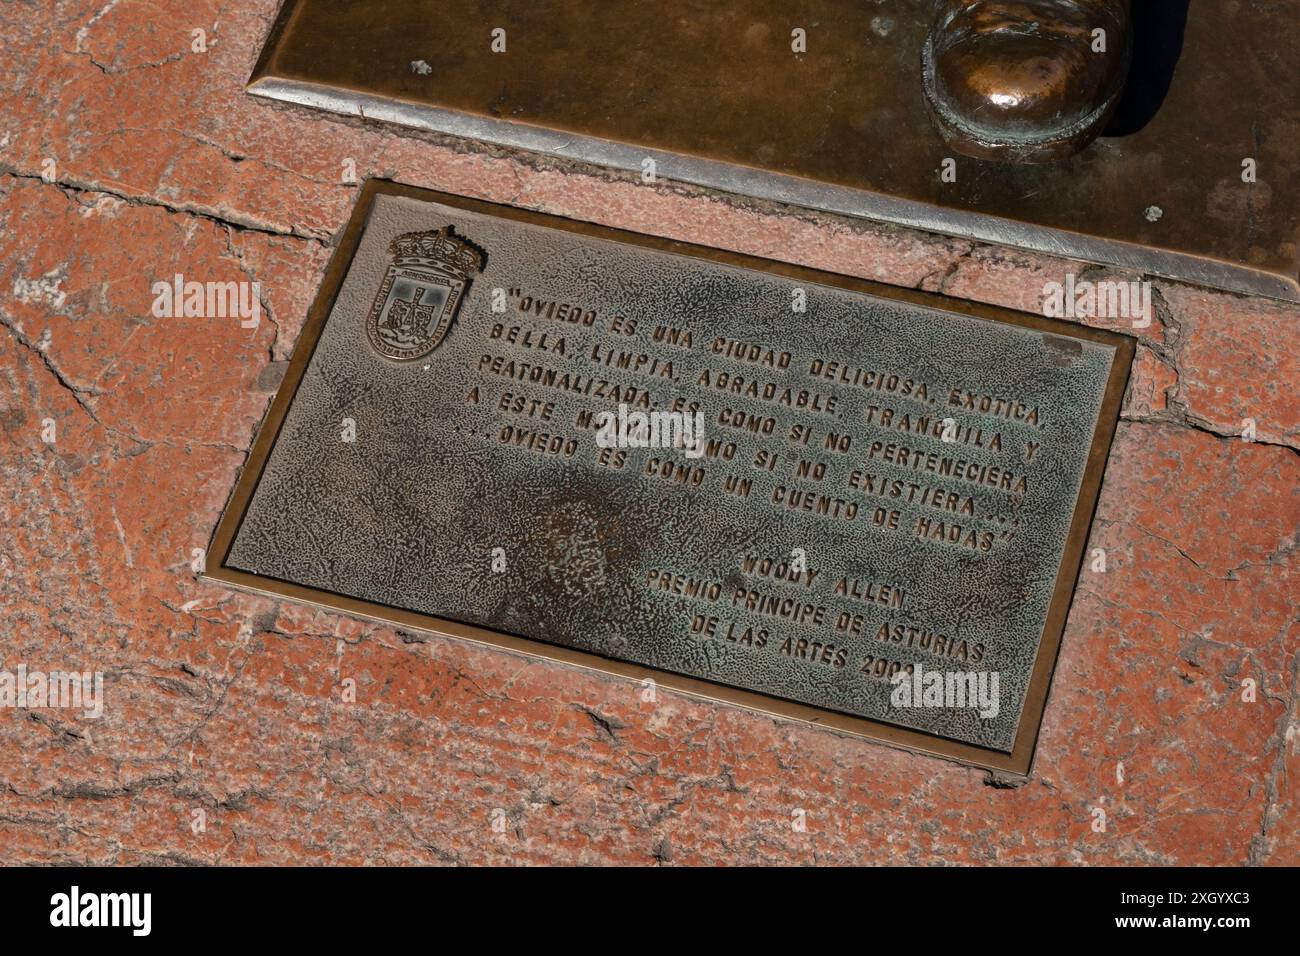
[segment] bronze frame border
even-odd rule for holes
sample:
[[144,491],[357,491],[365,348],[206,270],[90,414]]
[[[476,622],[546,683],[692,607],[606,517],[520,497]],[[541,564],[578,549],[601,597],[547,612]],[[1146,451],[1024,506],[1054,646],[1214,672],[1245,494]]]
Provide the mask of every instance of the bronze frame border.
[[[1135,338],[1105,330],[773,260],[599,225],[371,178],[365,182],[299,336],[286,374],[272,401],[214,533],[202,579],[268,597],[283,598],[383,624],[481,644],[637,681],[653,678],[658,685],[685,694],[827,728],[911,751],[986,769],[1025,775],[1029,774],[1062,636],[1136,348]],[[1116,350],[1014,741],[1010,752],[976,746],[875,720],[847,715],[755,692],[620,661],[531,639],[248,573],[225,565],[231,546],[358,247],[377,195],[411,198],[517,222],[541,226],[726,265],[766,272],[798,281],[824,285],[943,311],[1111,345]]]

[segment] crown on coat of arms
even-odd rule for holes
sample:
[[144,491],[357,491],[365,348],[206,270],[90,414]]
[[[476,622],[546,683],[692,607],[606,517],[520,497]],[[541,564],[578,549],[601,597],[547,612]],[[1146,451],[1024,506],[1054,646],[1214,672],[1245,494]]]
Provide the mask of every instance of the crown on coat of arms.
[[390,244],[390,251],[394,257],[394,266],[436,264],[446,271],[463,279],[482,271],[486,260],[486,253],[467,239],[455,235],[450,225],[433,232],[409,233],[396,237]]

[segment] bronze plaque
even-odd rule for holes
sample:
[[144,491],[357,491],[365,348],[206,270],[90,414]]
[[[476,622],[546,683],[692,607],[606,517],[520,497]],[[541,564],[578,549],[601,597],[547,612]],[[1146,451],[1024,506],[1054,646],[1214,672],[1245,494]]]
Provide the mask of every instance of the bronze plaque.
[[[947,147],[926,116],[920,52],[935,9],[930,0],[663,0],[655,3],[491,0],[286,0],[247,87],[255,95],[641,173],[652,159],[659,178],[1178,278],[1242,292],[1300,300],[1300,164],[1294,160],[1300,117],[1300,47],[1292,38],[1300,0],[1244,4],[1234,0],[1142,0],[1134,3],[1135,51],[1128,91],[1106,136],[1070,161],[1029,168],[964,158]],[[805,31],[806,50],[791,49],[794,29]]]
[[209,578],[411,628],[500,645],[992,767],[1026,773],[1133,352],[1133,340],[1118,334],[817,271],[372,180],[367,184],[214,540]]

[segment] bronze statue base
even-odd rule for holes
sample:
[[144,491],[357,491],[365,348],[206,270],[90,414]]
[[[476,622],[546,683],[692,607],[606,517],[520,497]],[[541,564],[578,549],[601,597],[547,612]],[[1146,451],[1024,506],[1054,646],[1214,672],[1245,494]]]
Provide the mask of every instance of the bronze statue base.
[[919,65],[932,10],[930,2],[811,0],[794,10],[780,0],[596,4],[548,0],[431,4],[415,0],[287,0],[248,86],[257,95],[387,121],[771,200],[1055,254],[1236,291],[1300,301],[1300,167],[1294,156],[1300,124],[1300,52],[1280,19],[1300,13],[1294,0],[1279,5],[1247,0],[1171,0],[1135,6],[1133,71],[1107,134],[1074,158],[1050,165],[1020,166],[968,158],[946,145],[927,114]]

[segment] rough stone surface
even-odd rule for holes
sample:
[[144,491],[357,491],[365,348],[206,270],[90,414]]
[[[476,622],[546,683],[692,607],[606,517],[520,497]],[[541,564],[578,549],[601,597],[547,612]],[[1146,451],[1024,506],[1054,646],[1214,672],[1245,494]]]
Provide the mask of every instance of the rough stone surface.
[[[0,94],[0,645],[5,668],[103,670],[108,704],[99,721],[56,710],[0,710],[0,829],[9,863],[938,863],[971,862],[1294,864],[1300,861],[1300,717],[1296,567],[1300,500],[1300,309],[1159,281],[1110,464],[1031,777],[1018,781],[667,693],[645,702],[638,686],[455,641],[409,635],[197,583],[192,550],[206,546],[356,194],[344,171],[370,175],[1016,307],[1039,309],[1045,282],[1104,274],[1076,263],[731,199],[271,105],[241,92],[275,8],[274,0],[18,0],[0,6],[7,56]],[[259,281],[266,311],[255,330],[228,319],[153,318],[151,283],[179,274],[202,281]]]

